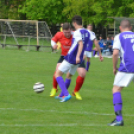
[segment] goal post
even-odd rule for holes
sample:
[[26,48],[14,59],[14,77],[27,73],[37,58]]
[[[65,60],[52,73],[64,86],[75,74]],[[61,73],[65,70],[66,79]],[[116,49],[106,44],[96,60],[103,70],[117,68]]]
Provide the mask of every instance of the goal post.
[[2,44],[5,48],[5,46],[7,47],[24,46],[23,49],[28,50],[33,50],[36,48],[33,46],[37,46],[41,48],[40,49],[41,51],[45,51],[47,50],[51,51],[51,48],[50,41],[52,37],[51,31],[50,30],[46,22],[45,21],[29,20],[14,20],[4,19],[0,19],[0,44]]

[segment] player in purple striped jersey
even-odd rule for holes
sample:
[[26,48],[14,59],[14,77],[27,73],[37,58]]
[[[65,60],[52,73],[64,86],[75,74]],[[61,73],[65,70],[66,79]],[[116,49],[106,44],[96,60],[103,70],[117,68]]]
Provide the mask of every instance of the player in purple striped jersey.
[[90,39],[87,45],[86,49],[84,53],[85,57],[87,57],[86,71],[87,70],[88,72],[90,65],[90,59],[92,56],[92,54],[93,42],[98,50],[99,50],[100,47],[99,46],[98,42],[96,38],[96,36],[94,32],[92,32],[92,28],[93,29],[91,24],[90,23],[87,27],[87,31],[88,29],[92,35],[93,37],[94,35],[94,42],[91,40]]
[[[60,101],[63,102],[70,100],[68,99],[71,99],[71,95],[69,93],[67,89],[69,87],[71,80],[71,78],[75,73],[77,69],[82,62],[84,57],[84,52],[86,48],[88,41],[89,43],[89,38],[90,40],[94,40],[90,34],[91,33],[87,30],[83,28],[82,23],[82,18],[79,16],[74,16],[72,20],[73,26],[75,27],[76,31],[74,33],[71,47],[67,55],[64,57],[65,59],[62,63],[61,65],[56,72],[55,76],[60,88],[61,88],[62,91],[61,92],[60,97],[59,99],[63,99]],[[62,77],[62,76],[62,74],[69,72],[65,81],[65,83]],[[64,98],[61,97],[62,96],[64,96]]]
[[[108,125],[111,126],[122,126],[124,125],[122,113],[122,101],[121,92],[123,88],[128,86],[133,79],[134,82],[134,33],[131,31],[132,29],[131,23],[128,20],[124,19],[126,20],[122,20],[120,24],[120,29],[121,33],[116,36],[114,40],[113,49],[114,49],[113,54],[113,72],[116,76],[115,77],[113,91],[113,100],[114,110],[116,115],[116,119]],[[117,70],[117,66],[119,53],[120,53],[121,59],[120,67]],[[116,74],[117,71],[118,70],[118,74],[117,72]]]

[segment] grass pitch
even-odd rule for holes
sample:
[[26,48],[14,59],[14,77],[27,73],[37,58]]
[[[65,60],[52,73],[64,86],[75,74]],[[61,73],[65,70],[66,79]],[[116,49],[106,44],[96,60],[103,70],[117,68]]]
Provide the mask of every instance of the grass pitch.
[[[52,87],[52,78],[56,63],[59,57],[59,54],[38,52],[27,52],[20,50],[6,50],[0,49],[0,115],[0,133],[3,134],[117,134],[132,134],[134,130],[134,113],[133,100],[134,91],[133,89],[134,85],[131,83],[129,87],[125,89],[122,93],[123,100],[124,104],[123,111],[125,126],[123,127],[108,127],[107,123],[111,122],[114,118],[114,114],[112,102],[112,95],[111,90],[114,77],[112,73],[112,59],[104,59],[103,63],[99,62],[98,58],[92,58],[90,70],[87,74],[85,82],[81,90],[81,94],[84,100],[80,101],[76,100],[74,96],[70,101],[64,103],[60,103],[59,101],[49,97],[49,94]],[[44,83],[45,87],[45,91],[40,94],[35,94],[32,88],[35,82],[40,82]],[[71,85],[69,89],[70,93],[73,91],[75,84],[75,80],[77,76],[77,72],[72,80]]]

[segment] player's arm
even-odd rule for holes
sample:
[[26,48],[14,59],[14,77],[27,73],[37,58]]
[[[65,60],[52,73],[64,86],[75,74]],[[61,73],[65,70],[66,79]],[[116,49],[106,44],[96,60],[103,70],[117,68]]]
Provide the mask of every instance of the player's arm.
[[58,46],[57,45],[55,41],[51,40],[51,45],[54,50],[56,50]]
[[90,32],[90,41],[91,39],[94,43],[98,52],[99,52],[99,57],[100,61],[103,61],[103,58],[101,52],[101,48],[100,48],[98,40],[97,40],[94,32]]
[[77,43],[78,45],[78,49],[76,57],[76,64],[80,63],[80,56],[82,52],[83,48],[83,42],[81,33],[77,31],[78,32],[75,32],[73,37]]
[[101,53],[101,49],[98,43],[98,40],[96,39],[94,39],[94,43],[99,53],[100,61],[103,61],[103,58]]
[[55,35],[51,40],[51,45],[53,49],[57,49],[58,46],[57,43],[59,40],[60,36],[60,32],[56,33]]
[[78,42],[79,46],[78,47],[78,51],[76,57],[76,64],[80,63],[80,56],[82,52],[83,48],[83,41],[82,40]]
[[118,49],[114,49],[113,54],[113,72],[115,76],[117,71],[118,70],[117,66],[118,62],[119,50]]
[[121,47],[120,38],[119,40],[119,35],[117,35],[114,40],[113,49],[114,49],[113,52],[113,72],[115,76],[117,71],[118,70],[117,66],[118,62],[118,58]]

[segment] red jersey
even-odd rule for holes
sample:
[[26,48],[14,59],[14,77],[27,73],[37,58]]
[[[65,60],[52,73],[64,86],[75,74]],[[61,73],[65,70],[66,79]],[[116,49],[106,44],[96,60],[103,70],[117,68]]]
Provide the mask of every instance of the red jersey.
[[72,42],[72,34],[70,38],[67,38],[65,37],[63,32],[57,32],[56,34],[52,39],[53,41],[57,43],[58,42],[62,43],[61,44],[61,54],[62,56],[66,56],[71,46]]

